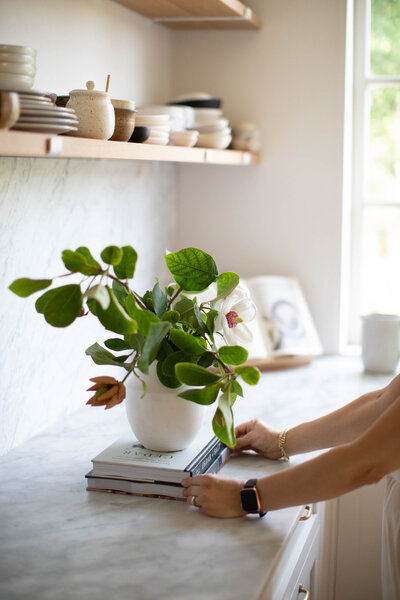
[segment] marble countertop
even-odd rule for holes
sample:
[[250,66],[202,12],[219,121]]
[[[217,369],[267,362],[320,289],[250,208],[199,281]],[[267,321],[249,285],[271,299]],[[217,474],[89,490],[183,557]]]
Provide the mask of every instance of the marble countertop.
[[[303,508],[294,507],[269,513],[264,519],[252,518],[219,520],[206,517],[184,502],[86,491],[84,475],[90,468],[92,457],[128,430],[122,405],[108,412],[86,406],[55,427],[14,449],[0,460],[0,597],[4,600],[107,600],[112,596],[118,600],[201,600],[205,598],[247,600],[255,599]],[[280,430],[326,413],[346,403],[365,392],[385,385],[391,377],[363,374],[360,358],[351,357],[323,357],[306,367],[263,374],[259,385],[253,388],[247,387],[244,399],[238,399],[235,405],[235,423],[258,416]],[[240,477],[262,476],[304,460],[305,456],[296,457],[288,463],[270,461],[248,454],[229,459],[220,473]]]

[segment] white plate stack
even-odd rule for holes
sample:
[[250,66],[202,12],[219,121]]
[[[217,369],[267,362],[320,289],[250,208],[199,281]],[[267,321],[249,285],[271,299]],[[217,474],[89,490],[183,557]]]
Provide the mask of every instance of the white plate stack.
[[228,147],[232,140],[231,130],[228,119],[224,118],[221,109],[209,108],[195,108],[195,122],[192,128],[199,131],[199,137],[196,146],[220,149],[224,149]]
[[135,121],[135,126],[142,126],[150,128],[150,137],[143,143],[151,144],[164,145],[168,145],[171,128],[170,123],[170,114],[143,114],[142,109],[138,109]]
[[0,90],[14,91],[27,89],[28,90],[32,88],[36,71],[36,49],[23,46],[0,44]]
[[194,121],[194,109],[190,107],[184,106],[160,105],[155,105],[153,106],[145,106],[138,109],[140,114],[144,116],[159,115],[169,115],[171,131],[184,131],[193,125]]
[[26,90],[18,93],[20,106],[20,114],[18,120],[12,129],[43,133],[50,133],[57,134],[77,131],[79,122],[74,109],[59,107],[52,102],[54,95],[44,91],[32,90]]

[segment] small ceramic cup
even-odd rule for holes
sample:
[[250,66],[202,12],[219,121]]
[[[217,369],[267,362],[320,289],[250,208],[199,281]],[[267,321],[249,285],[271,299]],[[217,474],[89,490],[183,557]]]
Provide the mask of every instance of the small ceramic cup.
[[131,137],[135,127],[135,119],[136,111],[134,102],[129,100],[111,100],[115,113],[115,127],[114,132],[110,140],[127,142]]
[[370,372],[391,373],[395,371],[399,360],[400,348],[399,340],[400,324],[400,316],[387,314],[370,314],[362,317],[362,359],[365,370]]

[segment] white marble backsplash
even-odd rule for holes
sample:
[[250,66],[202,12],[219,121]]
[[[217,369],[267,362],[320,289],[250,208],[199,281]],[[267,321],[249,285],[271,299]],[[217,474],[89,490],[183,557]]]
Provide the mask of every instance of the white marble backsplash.
[[139,253],[136,276],[137,288],[142,291],[154,283],[154,277],[162,274],[164,248],[175,249],[176,197],[176,167],[168,164],[93,160],[51,160],[2,158],[0,162],[0,243],[1,304],[0,321],[0,455],[84,404],[88,396],[85,392],[89,377],[105,373],[118,376],[118,369],[98,367],[83,353],[88,345],[105,337],[92,317],[79,319],[69,328],[55,330],[33,308],[37,294],[27,299],[19,298],[6,289],[14,279],[24,276],[35,278],[49,278],[66,272],[60,258],[63,249],[86,245],[96,254],[109,244],[123,245],[131,244]]

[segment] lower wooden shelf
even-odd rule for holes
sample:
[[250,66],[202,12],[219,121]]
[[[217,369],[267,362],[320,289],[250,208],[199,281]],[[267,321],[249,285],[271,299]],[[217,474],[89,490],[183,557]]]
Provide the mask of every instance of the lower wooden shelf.
[[174,146],[167,146],[98,140],[61,135],[56,135],[6,130],[8,131],[0,131],[0,156],[17,157],[37,157],[111,159],[136,160],[228,165],[251,165],[259,163],[259,155],[248,152],[233,150],[218,150],[203,148],[190,148]]

